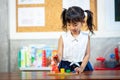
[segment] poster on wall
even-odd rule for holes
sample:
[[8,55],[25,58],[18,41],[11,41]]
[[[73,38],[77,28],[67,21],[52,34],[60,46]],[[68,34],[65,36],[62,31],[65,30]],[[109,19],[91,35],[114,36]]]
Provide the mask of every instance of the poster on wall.
[[18,8],[18,14],[19,12],[18,17],[18,26],[22,27],[22,26],[26,27],[24,26],[28,27],[33,26],[38,26],[42,27],[45,26],[45,14],[44,7],[34,7],[32,8]]
[[62,5],[63,3],[63,8],[68,8],[72,6],[78,6],[85,10],[90,10],[90,0],[70,0],[72,1],[67,0],[63,0]]
[[44,0],[18,0],[18,4],[43,4],[44,2]]
[[115,2],[115,21],[120,21],[120,9],[119,11],[120,7],[120,0],[114,0]]

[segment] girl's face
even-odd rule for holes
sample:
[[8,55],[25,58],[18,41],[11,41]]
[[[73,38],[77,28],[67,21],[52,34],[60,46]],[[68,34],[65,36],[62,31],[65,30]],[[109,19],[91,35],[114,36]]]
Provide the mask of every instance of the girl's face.
[[75,23],[67,23],[67,26],[69,30],[70,30],[72,34],[79,34],[80,30],[82,26],[82,23],[81,22],[77,22]]

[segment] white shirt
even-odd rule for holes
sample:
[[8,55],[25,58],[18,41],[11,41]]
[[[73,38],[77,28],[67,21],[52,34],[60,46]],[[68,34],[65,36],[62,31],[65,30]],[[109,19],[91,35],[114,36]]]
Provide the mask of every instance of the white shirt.
[[63,34],[62,35],[63,42],[64,46],[63,51],[63,56],[62,60],[68,61],[74,63],[78,62],[82,62],[85,55],[87,45],[88,41],[88,34],[83,32],[79,32],[81,33],[76,37],[78,38],[75,38],[72,36],[70,31],[67,32]]

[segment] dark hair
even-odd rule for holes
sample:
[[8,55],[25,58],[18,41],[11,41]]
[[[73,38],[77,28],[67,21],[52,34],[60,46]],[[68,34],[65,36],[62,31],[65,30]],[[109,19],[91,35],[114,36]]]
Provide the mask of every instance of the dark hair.
[[85,11],[81,8],[76,6],[73,6],[67,9],[64,9],[61,15],[62,22],[62,26],[63,30],[67,30],[67,23],[71,23],[72,21],[72,23],[79,22],[84,22],[85,14],[86,11],[87,14],[87,22],[86,20],[88,28],[92,34],[93,32],[93,25],[94,27],[93,22],[93,13],[89,10],[85,10]]

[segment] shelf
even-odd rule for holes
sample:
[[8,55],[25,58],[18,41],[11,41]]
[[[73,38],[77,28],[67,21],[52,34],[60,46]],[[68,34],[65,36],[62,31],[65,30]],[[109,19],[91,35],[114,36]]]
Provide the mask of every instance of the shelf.
[[120,67],[112,68],[104,68],[94,67],[95,70],[120,70]]
[[31,67],[33,68],[29,67],[25,68],[24,69],[23,67],[19,69],[23,71],[28,70],[51,70],[51,67],[38,67],[40,68],[36,67]]

